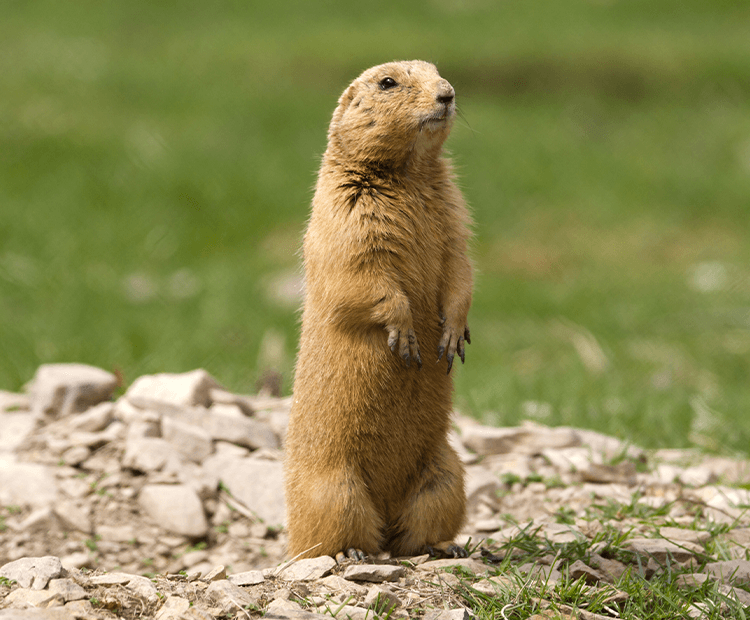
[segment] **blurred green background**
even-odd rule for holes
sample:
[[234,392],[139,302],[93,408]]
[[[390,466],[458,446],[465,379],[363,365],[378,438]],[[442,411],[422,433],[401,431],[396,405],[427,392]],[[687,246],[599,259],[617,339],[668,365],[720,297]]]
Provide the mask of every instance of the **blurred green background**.
[[512,424],[529,417],[548,424],[574,424],[612,433],[647,447],[695,445],[725,452],[749,452],[750,425],[750,2],[722,0],[455,0],[372,2],[175,2],[135,0],[56,2],[5,0],[0,8],[0,388],[18,390],[43,362],[76,361],[122,371],[127,384],[141,374],[206,368],[230,389],[249,393],[269,367],[282,371],[284,394],[290,391],[298,333],[299,248],[330,115],[343,88],[366,67],[399,58],[432,60],[456,89],[460,115],[448,144],[476,221],[474,255],[477,275],[467,365],[456,370],[456,406],[493,424]]

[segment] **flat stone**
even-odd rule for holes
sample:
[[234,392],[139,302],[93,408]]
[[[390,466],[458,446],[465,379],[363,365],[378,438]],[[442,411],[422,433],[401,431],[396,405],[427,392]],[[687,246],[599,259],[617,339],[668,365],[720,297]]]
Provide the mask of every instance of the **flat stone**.
[[200,369],[180,374],[164,373],[139,377],[130,387],[125,394],[125,398],[136,406],[143,408],[158,407],[163,404],[179,407],[203,406],[207,407],[211,404],[210,389],[221,387],[215,379],[204,370]]
[[33,463],[22,463],[16,462],[14,456],[0,453],[0,505],[11,505],[41,507],[53,505],[57,498],[57,485],[54,467]]
[[398,596],[391,589],[386,586],[377,585],[373,585],[368,591],[364,601],[365,606],[375,610],[380,614],[385,614],[394,609],[400,606],[401,602]]
[[421,564],[416,568],[421,571],[437,571],[444,570],[451,567],[459,567],[467,570],[476,575],[481,575],[488,571],[490,567],[479,561],[469,558],[460,558],[452,559],[440,559],[428,561]]
[[569,575],[572,580],[579,580],[582,576],[587,584],[594,584],[607,581],[607,577],[601,572],[590,567],[580,560],[577,560],[568,567],[568,571]]
[[253,418],[228,414],[219,410],[212,409],[210,414],[206,418],[205,427],[210,436],[215,440],[222,440],[253,449],[268,448],[279,448],[279,438],[269,425]]
[[274,620],[319,620],[320,614],[300,609],[282,609],[272,608],[271,606],[275,601],[270,606],[263,616],[263,618]]
[[33,415],[27,411],[7,413],[0,412],[0,452],[13,452],[18,446],[22,445],[26,438],[32,434],[36,427],[37,421]]
[[678,545],[669,541],[660,539],[634,538],[628,540],[624,543],[624,547],[642,556],[653,559],[662,565],[666,562],[668,556],[679,562],[683,562],[687,561],[695,556],[695,554],[703,553],[703,548],[699,545],[688,542],[683,542]]
[[298,560],[280,572],[279,578],[292,581],[312,581],[320,579],[329,573],[336,565],[336,561],[331,556],[319,556],[321,557]]
[[214,581],[208,586],[206,593],[218,606],[224,614],[232,613],[233,615],[239,613],[241,609],[248,607],[259,607],[259,599],[251,594],[246,590],[236,585],[225,579],[226,580]]
[[361,565],[351,565],[346,568],[343,574],[343,579],[358,581],[364,581],[378,583],[396,581],[405,574],[405,567],[398,565],[385,565],[363,564]]
[[61,607],[64,603],[62,596],[47,590],[41,590],[22,588],[14,589],[5,599],[6,603],[14,607],[23,608],[28,606],[46,608]]
[[155,616],[156,620],[175,620],[180,618],[191,607],[191,603],[188,599],[173,595],[167,597],[164,603]]
[[110,586],[117,585],[125,585],[131,582],[135,576],[130,574],[116,572],[114,573],[109,573],[102,575],[94,576],[90,578],[90,582],[94,585]]
[[705,530],[696,530],[674,527],[665,527],[658,528],[660,536],[670,541],[676,541],[681,544],[686,541],[696,544],[703,544],[711,538],[711,534]]
[[496,499],[497,493],[502,487],[501,483],[497,476],[482,465],[475,465],[466,467],[465,472],[465,484],[467,500],[467,508],[470,512],[477,503],[483,497],[488,497],[492,502]]
[[79,616],[74,615],[72,611],[59,607],[54,607],[46,609],[29,608],[21,609],[17,609],[9,608],[0,610],[0,620],[76,620]]
[[126,440],[125,451],[122,462],[123,466],[140,472],[149,473],[162,470],[169,463],[181,463],[185,458],[174,446],[164,439],[155,437],[139,437]]
[[257,570],[251,570],[231,575],[228,578],[230,582],[238,586],[256,585],[264,582],[264,577],[262,572]]
[[67,422],[68,427],[73,430],[89,432],[93,433],[103,431],[114,420],[114,412],[115,406],[113,402],[102,402],[84,412],[70,418]]
[[88,595],[84,588],[83,588],[70,578],[59,578],[57,579],[51,579],[48,586],[50,594],[59,594],[65,602],[87,599]]
[[724,582],[740,586],[746,587],[750,586],[750,561],[746,560],[729,560],[710,563],[706,565],[705,570]]
[[165,416],[162,420],[162,437],[176,448],[185,457],[195,462],[200,463],[213,452],[213,445],[211,435],[202,427],[185,422],[173,416]]
[[101,402],[111,398],[118,384],[116,376],[97,367],[82,364],[46,364],[39,367],[29,387],[33,412],[48,416],[55,417],[83,411]]
[[612,583],[616,582],[624,574],[628,568],[625,564],[616,560],[609,559],[597,554],[592,554],[590,561],[590,565],[605,576],[607,582]]
[[143,487],[139,495],[139,502],[151,519],[161,527],[171,532],[191,538],[200,538],[208,534],[208,523],[200,500],[194,490],[186,485],[149,484]]
[[59,558],[52,556],[45,556],[43,557],[25,557],[6,564],[0,567],[0,576],[14,580],[23,588],[30,588],[36,590],[40,590],[46,588],[50,580],[61,577],[63,573],[63,568]]
[[426,612],[423,617],[423,620],[471,620],[473,617],[467,609],[463,608],[458,609],[444,610],[431,610]]
[[546,449],[553,448],[557,449],[581,445],[581,438],[575,429],[563,427],[551,428],[528,421],[523,423],[520,427],[498,428],[478,425],[465,427],[462,438],[465,446],[471,450],[484,455],[515,452],[527,454],[538,454]]
[[[14,413],[20,411],[27,412],[31,406],[31,401],[28,395],[1,390],[0,391],[0,415],[9,412]],[[3,415],[0,419],[5,419]]]
[[284,488],[283,467],[282,462],[245,458],[216,458],[211,457],[202,463],[206,472],[216,475],[234,498],[238,500],[259,517],[269,526],[282,525],[285,521],[285,511],[284,494],[280,490]]

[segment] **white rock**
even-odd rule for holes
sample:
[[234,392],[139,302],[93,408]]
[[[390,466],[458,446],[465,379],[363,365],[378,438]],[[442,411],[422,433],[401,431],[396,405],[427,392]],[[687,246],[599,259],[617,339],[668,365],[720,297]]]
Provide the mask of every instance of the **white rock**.
[[684,562],[692,558],[697,554],[705,552],[701,546],[685,541],[677,544],[661,539],[634,538],[625,541],[624,547],[632,551],[645,558],[654,558],[659,564],[663,565],[667,560],[668,556],[679,562]]
[[69,428],[80,431],[93,432],[103,431],[114,420],[114,414],[115,404],[112,402],[103,402],[71,418],[67,423]]
[[266,448],[279,448],[279,440],[276,434],[268,424],[255,419],[242,416],[231,415],[212,409],[211,414],[207,416],[205,428],[213,439],[230,442],[253,449]]
[[423,620],[471,620],[473,617],[466,608],[460,608],[459,609],[443,610],[431,610],[426,612],[423,617]]
[[553,448],[558,449],[581,445],[581,439],[575,429],[563,427],[551,428],[526,420],[520,427],[498,428],[478,425],[474,426],[466,426],[463,430],[463,441],[467,448],[484,455],[517,452],[525,454],[538,454],[546,449]]
[[28,436],[32,434],[36,427],[37,421],[33,415],[27,411],[20,412],[4,413],[0,412],[0,452],[11,452],[21,445]]
[[164,416],[162,420],[162,437],[171,444],[186,457],[192,461],[200,463],[213,452],[213,445],[211,436],[207,431],[200,427],[193,424],[187,423],[175,417],[169,416]]
[[750,561],[746,560],[729,560],[710,563],[706,565],[706,571],[725,582],[745,587],[750,586]]
[[219,459],[210,458],[203,462],[204,470],[218,476],[231,495],[260,517],[269,527],[285,523],[285,508],[283,492],[283,466],[281,462],[275,461],[258,460],[251,458],[231,459],[227,458]]
[[417,569],[421,571],[441,571],[447,568],[456,566],[467,570],[476,575],[480,575],[490,570],[490,567],[479,561],[469,558],[458,558],[454,559],[441,559],[428,561],[419,565]]
[[27,395],[18,393],[9,392],[4,390],[0,390],[0,414],[7,413],[5,412],[29,411],[31,406],[31,400]]
[[336,565],[336,561],[331,556],[319,556],[321,557],[298,560],[280,572],[279,578],[291,581],[312,581],[320,579],[329,573]]
[[211,404],[210,395],[210,389],[221,387],[215,379],[204,370],[200,369],[180,374],[166,373],[142,376],[135,381],[126,392],[125,398],[133,404],[142,408],[158,407],[164,404],[178,407],[202,406],[206,407]]
[[33,412],[54,417],[80,411],[84,411],[90,407],[111,398],[117,386],[117,378],[112,374],[96,367],[80,364],[47,364],[39,367],[29,387]]
[[40,590],[46,588],[50,580],[62,577],[63,569],[59,558],[52,556],[46,556],[44,557],[26,557],[6,564],[0,567],[0,576],[16,581],[23,588],[30,588],[36,590]]
[[404,574],[405,570],[404,566],[396,565],[357,564],[348,566],[343,573],[343,579],[358,581],[364,581],[378,583],[396,581]]
[[240,586],[256,585],[264,582],[264,577],[261,571],[255,570],[250,570],[228,576],[229,581],[234,584]]
[[158,471],[162,469],[169,463],[181,463],[185,458],[174,446],[164,439],[156,437],[143,437],[139,438],[129,438],[126,442],[122,463],[124,467],[147,473]]
[[208,531],[208,525],[201,502],[194,490],[185,485],[150,484],[143,487],[139,495],[139,503],[155,523],[161,527],[176,534],[194,538],[204,537]]
[[481,465],[466,466],[465,484],[467,500],[467,508],[470,512],[479,500],[484,496],[489,497],[491,501],[496,501],[497,493],[502,487],[500,481],[497,476]]
[[59,594],[65,602],[87,599],[88,595],[85,590],[71,579],[67,578],[59,578],[55,579],[51,579],[48,586],[50,593],[55,594]]
[[253,607],[257,607],[259,602],[257,598],[253,596],[246,590],[224,579],[225,580],[212,581],[205,593],[216,602],[223,612],[223,614],[236,614],[248,606]]
[[364,601],[366,607],[376,609],[379,614],[385,614],[399,606],[401,602],[398,596],[389,587],[380,585],[373,585],[368,591]]
[[182,617],[185,612],[191,607],[191,603],[188,599],[173,595],[169,595],[155,616],[156,620],[176,620]]
[[40,507],[52,505],[57,499],[57,486],[54,468],[34,463],[17,463],[13,455],[0,453],[0,505],[14,505]]

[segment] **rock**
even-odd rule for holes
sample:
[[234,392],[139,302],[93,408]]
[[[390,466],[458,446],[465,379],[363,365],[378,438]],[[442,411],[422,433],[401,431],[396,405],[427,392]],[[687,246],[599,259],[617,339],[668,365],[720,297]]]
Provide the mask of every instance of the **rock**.
[[279,579],[294,581],[310,581],[320,579],[329,573],[336,565],[336,561],[331,556],[322,556],[315,558],[298,560],[280,572]]
[[181,618],[186,611],[191,607],[191,603],[188,599],[173,595],[169,595],[155,616],[156,620],[177,620]]
[[222,580],[227,578],[226,567],[223,565],[218,565],[212,569],[203,577],[203,581],[212,582]]
[[244,589],[226,580],[221,580],[212,582],[207,589],[206,594],[216,605],[222,614],[230,614],[235,615],[247,607],[255,608],[259,607],[259,599]]
[[31,435],[37,426],[37,421],[33,415],[26,411],[16,413],[4,413],[0,412],[0,452],[11,452],[23,444],[27,437]]
[[211,403],[210,396],[211,389],[222,387],[205,370],[199,369],[194,371],[178,374],[167,373],[143,376],[137,379],[126,392],[125,397],[128,401],[137,406],[145,409],[154,408],[158,410],[160,405],[168,405],[176,408],[198,406],[208,407]]
[[503,488],[497,476],[480,465],[466,467],[465,483],[467,499],[467,508],[470,512],[484,496],[488,498],[490,502],[494,502],[498,491]]
[[49,592],[53,594],[59,594],[65,602],[75,601],[89,598],[86,590],[71,579],[65,578],[59,578],[57,579],[51,579],[48,586],[49,588]]
[[553,448],[557,449],[581,445],[581,440],[576,430],[564,427],[552,428],[526,421],[520,427],[504,428],[499,428],[476,425],[463,428],[463,441],[467,448],[483,455],[508,453],[513,452],[528,454],[538,454],[546,449]]
[[60,607],[64,604],[64,600],[60,594],[52,593],[47,590],[38,590],[32,589],[20,588],[11,592],[6,599],[7,603],[14,607],[20,608],[29,607],[39,607],[43,608]]
[[587,584],[596,584],[603,581],[607,581],[606,576],[601,572],[588,566],[584,562],[577,560],[568,567],[569,578],[575,581],[583,577]]
[[684,562],[703,552],[702,546],[687,542],[682,542],[680,545],[661,539],[633,538],[628,540],[624,543],[624,547],[646,558],[652,558],[661,565],[665,564],[668,557],[678,562]]
[[283,467],[281,462],[260,460],[247,457],[239,459],[217,459],[209,458],[203,464],[206,471],[218,476],[233,498],[237,499],[270,526],[275,526],[285,522],[285,508],[283,492]]
[[105,430],[114,419],[114,412],[115,406],[113,402],[102,402],[84,412],[74,416],[67,421],[67,426],[72,430],[95,433]]
[[230,575],[228,578],[230,582],[238,586],[256,585],[264,582],[264,577],[261,571],[256,570],[252,570]]
[[6,506],[11,505],[41,507],[53,505],[57,498],[57,485],[53,468],[48,466],[34,463],[18,463],[12,456],[0,453],[0,505]]
[[428,561],[421,564],[416,568],[421,571],[440,571],[452,567],[458,567],[467,570],[476,575],[481,575],[488,571],[490,567],[479,561],[469,558],[459,558],[455,559],[440,559]]
[[365,606],[374,610],[379,614],[386,614],[400,605],[400,599],[391,589],[385,586],[373,585],[368,591],[364,601]]
[[46,557],[26,558],[22,558],[4,565],[0,569],[0,576],[14,580],[23,588],[30,588],[36,590],[41,590],[47,587],[51,579],[55,579],[63,576],[63,569],[59,558],[52,556],[44,556]]
[[[27,412],[31,406],[31,400],[27,395],[18,393],[9,392],[4,390],[0,390],[0,414],[14,413],[20,411]],[[4,414],[0,419],[5,419]]]
[[29,387],[33,412],[51,417],[63,416],[75,412],[84,411],[90,407],[111,398],[118,383],[115,375],[98,368],[82,364],[47,364],[39,367]]
[[72,611],[58,607],[46,609],[4,609],[0,610],[0,620],[75,620],[80,617],[75,615]]
[[213,439],[230,442],[253,449],[266,448],[279,448],[279,441],[278,437],[268,424],[252,418],[240,417],[212,409],[210,414],[206,419],[206,430]]
[[724,582],[739,586],[746,587],[750,586],[750,561],[746,560],[729,560],[710,563],[706,565],[705,570],[719,579]]
[[154,522],[171,532],[193,538],[202,538],[208,533],[208,524],[199,498],[193,489],[185,485],[150,484],[143,487],[139,495],[139,503]]
[[471,620],[473,617],[466,608],[461,608],[459,609],[453,609],[449,610],[445,609],[441,610],[431,610],[426,612],[423,617],[423,620]]
[[366,564],[348,565],[343,574],[343,579],[358,581],[364,581],[378,583],[396,581],[404,574],[405,568],[402,566]]
[[681,544],[684,542],[689,542],[694,544],[701,545],[707,542],[711,538],[711,534],[707,531],[703,530],[696,530],[673,527],[660,527],[659,532],[660,536],[669,541],[676,541]]
[[621,562],[606,558],[598,554],[592,554],[590,561],[590,565],[604,575],[608,583],[613,583],[620,579],[621,577],[626,571],[628,567]]
[[184,459],[183,455],[171,444],[162,438],[150,437],[143,437],[139,438],[129,438],[126,443],[122,466],[146,473],[160,471],[169,463],[181,463]]
[[182,455],[191,460],[200,463],[213,452],[213,445],[211,435],[204,429],[199,426],[185,422],[173,416],[165,416],[162,420],[162,437],[176,448]]

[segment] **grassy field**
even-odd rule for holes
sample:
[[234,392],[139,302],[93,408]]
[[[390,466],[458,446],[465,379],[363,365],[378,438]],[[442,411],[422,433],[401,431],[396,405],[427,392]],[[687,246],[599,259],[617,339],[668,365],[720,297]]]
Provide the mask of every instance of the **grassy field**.
[[0,388],[19,389],[41,362],[78,361],[122,371],[127,382],[145,373],[206,368],[231,389],[249,392],[265,368],[279,368],[289,392],[298,332],[294,283],[300,265],[297,254],[330,114],[341,91],[363,68],[398,57],[431,59],[456,87],[461,116],[448,143],[477,222],[474,255],[478,273],[466,365],[456,372],[456,402],[461,409],[491,423],[512,424],[527,416],[546,423],[580,425],[610,432],[648,447],[698,445],[711,450],[748,452],[750,441],[750,6],[746,1],[554,1],[493,3],[485,0],[365,3],[245,2],[32,2],[4,2],[0,17]]

